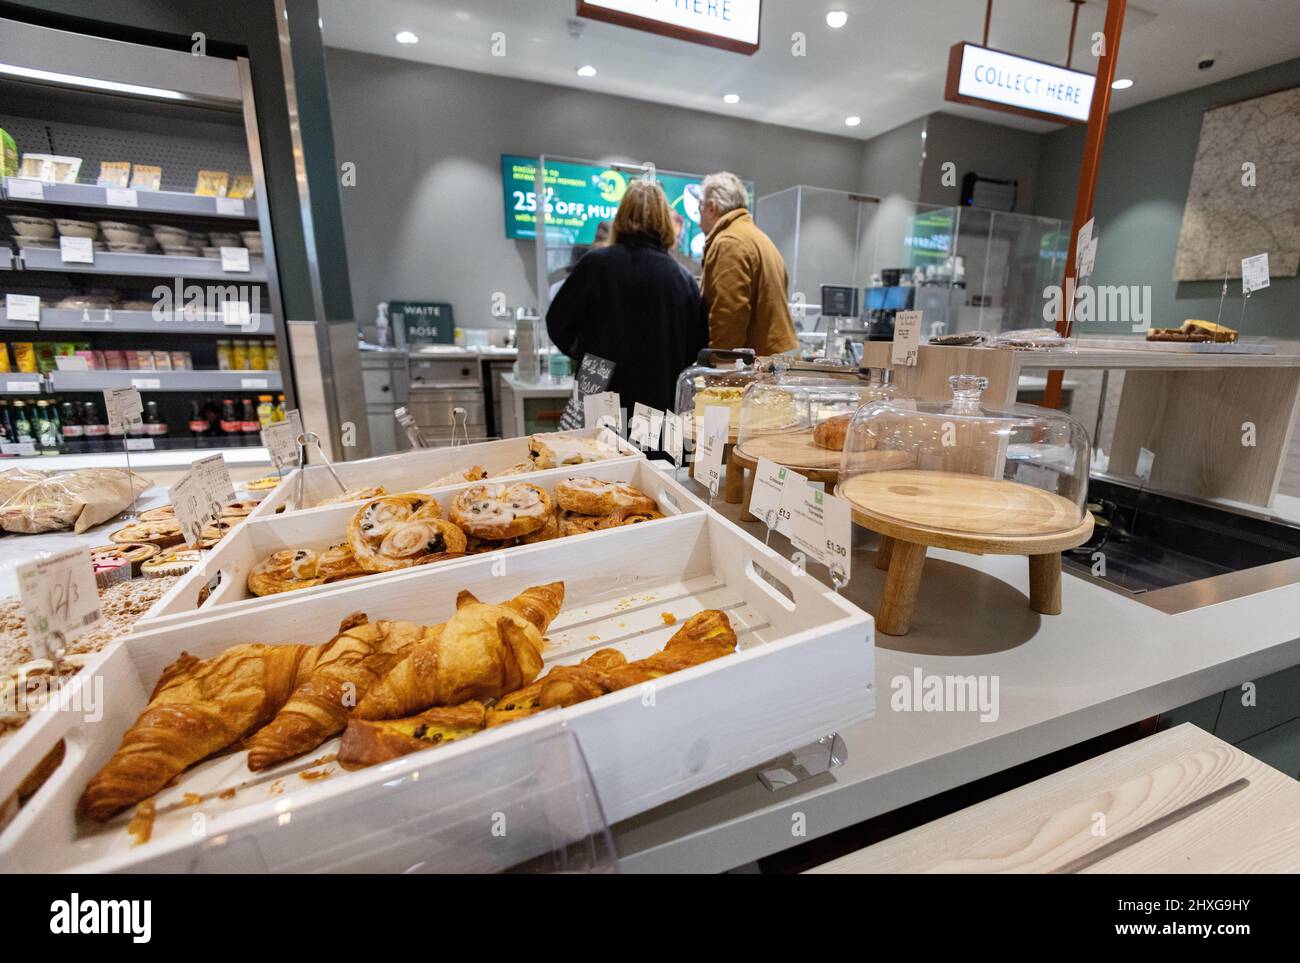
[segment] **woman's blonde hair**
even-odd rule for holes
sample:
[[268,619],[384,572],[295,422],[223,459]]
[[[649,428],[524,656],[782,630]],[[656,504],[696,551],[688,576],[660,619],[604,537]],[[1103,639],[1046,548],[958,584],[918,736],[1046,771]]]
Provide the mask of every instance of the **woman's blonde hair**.
[[655,183],[639,180],[633,182],[627,189],[621,201],[613,222],[612,241],[618,243],[629,237],[647,238],[657,243],[665,250],[673,248],[677,241],[677,232],[669,205],[662,189]]

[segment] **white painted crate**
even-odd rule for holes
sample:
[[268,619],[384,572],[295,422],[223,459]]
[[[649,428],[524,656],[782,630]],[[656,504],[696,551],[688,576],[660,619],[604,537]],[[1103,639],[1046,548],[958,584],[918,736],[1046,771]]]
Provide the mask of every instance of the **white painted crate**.
[[[67,758],[0,835],[0,865],[9,871],[122,870],[182,871],[192,867],[206,840],[238,839],[273,868],[407,870],[420,844],[412,813],[429,818],[477,762],[554,734],[558,724],[576,736],[610,825],[761,763],[874,713],[872,618],[716,514],[706,512],[520,548],[500,575],[488,556],[451,567],[425,567],[406,580],[344,584],[332,592],[304,599],[290,593],[257,610],[245,609],[143,632],[96,658],[62,694],[68,706],[83,687],[103,686],[103,718],[93,724],[74,711],[42,712],[17,734],[9,764],[0,771],[0,798],[5,798],[60,739],[66,739]],[[297,775],[338,746],[333,739],[303,758],[257,774],[247,771],[242,750],[217,757],[191,769],[156,797],[157,813],[151,841],[136,847],[126,833],[129,811],[105,826],[77,820],[74,807],[88,780],[105,764],[143,708],[160,671],[183,651],[209,658],[235,643],[325,642],[348,613],[435,623],[449,617],[462,587],[489,601],[502,601],[528,586],[563,578],[567,601],[548,634],[547,664],[575,663],[600,647],[615,646],[633,660],[661,649],[674,630],[662,614],[684,619],[707,607],[726,610],[741,641],[738,653],[659,679],[651,701],[636,687],[534,717],[367,769],[307,781]],[[481,822],[458,846],[485,846]],[[198,808],[183,801],[187,792],[204,797]]]
[[[247,607],[264,606],[273,596],[258,598],[247,589],[247,575],[261,561],[278,550],[303,548],[321,550],[346,540],[347,527],[362,502],[250,520],[230,531],[199,565],[195,566],[136,623],[141,626],[182,620],[217,612],[235,604]],[[577,475],[630,483],[653,497],[666,515],[705,511],[708,507],[669,474],[643,458],[624,458],[548,470],[530,475],[527,480],[553,493],[556,482]],[[482,483],[474,482],[430,490],[443,507],[443,517],[449,517],[450,506],[458,492]],[[411,568],[360,577],[367,583],[411,575]],[[296,590],[293,594],[318,594],[338,588],[343,582]],[[219,582],[201,606],[198,601],[205,587],[220,575]],[[442,564],[459,564],[456,559]]]
[[[381,485],[391,494],[430,489],[431,483],[452,473],[478,466],[490,474],[508,469],[528,459],[528,437],[520,437],[458,446],[413,450],[356,461],[335,463],[333,467],[349,490]],[[295,470],[286,475],[284,481],[267,494],[249,517],[260,518],[288,512],[296,493],[299,472]],[[303,472],[304,502],[311,507],[322,499],[340,494],[338,486],[325,465],[308,465]],[[621,439],[617,439],[625,458],[642,458],[644,454]],[[600,428],[557,433],[582,438],[595,438]]]

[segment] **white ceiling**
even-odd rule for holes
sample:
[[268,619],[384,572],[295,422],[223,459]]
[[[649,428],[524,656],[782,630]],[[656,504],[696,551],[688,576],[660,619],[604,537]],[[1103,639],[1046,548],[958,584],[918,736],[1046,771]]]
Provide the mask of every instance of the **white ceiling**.
[[[866,139],[938,109],[1032,130],[1052,129],[1050,124],[943,101],[948,48],[958,40],[981,42],[985,0],[764,0],[761,51],[749,57],[586,19],[579,38],[570,35],[569,22],[575,19],[575,0],[320,0],[324,37],[330,46],[615,94],[793,127]],[[1135,80],[1134,87],[1113,93],[1114,111],[1300,56],[1300,0],[1131,0],[1121,43],[1117,75]],[[995,0],[988,45],[1039,59],[1064,64],[1072,8],[1069,0]],[[1091,70],[1090,37],[1104,22],[1105,0],[1090,0],[1081,9],[1073,65]],[[833,8],[849,11],[848,25],[836,31],[825,25],[825,13]],[[791,36],[805,34],[807,56],[791,56]],[[402,46],[393,39],[399,30],[414,31],[419,43]],[[504,33],[505,56],[492,55],[493,33]],[[1201,72],[1196,62],[1207,52],[1217,56],[1214,68]],[[599,74],[589,80],[576,76],[577,66],[594,64]],[[843,122],[849,114],[862,117],[862,126],[848,129]],[[740,94],[739,104],[723,104],[727,93]]]

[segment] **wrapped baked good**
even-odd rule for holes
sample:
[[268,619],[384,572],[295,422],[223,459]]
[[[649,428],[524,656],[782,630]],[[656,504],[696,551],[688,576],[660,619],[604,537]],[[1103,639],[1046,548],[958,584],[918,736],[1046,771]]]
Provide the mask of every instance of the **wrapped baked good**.
[[79,533],[112,518],[128,508],[137,496],[151,486],[151,482],[138,474],[115,468],[92,468],[69,472],[60,472],[32,481],[13,492],[15,479],[5,486],[11,492],[0,506],[0,527],[9,532],[30,534],[71,529]]

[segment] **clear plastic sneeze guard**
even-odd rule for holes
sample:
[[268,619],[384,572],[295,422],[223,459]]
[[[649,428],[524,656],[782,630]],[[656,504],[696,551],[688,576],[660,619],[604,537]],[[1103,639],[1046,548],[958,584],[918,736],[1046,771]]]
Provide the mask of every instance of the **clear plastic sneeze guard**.
[[557,717],[551,730],[528,742],[508,741],[458,757],[452,770],[444,765],[436,778],[421,779],[425,771],[408,757],[389,764],[394,778],[343,795],[328,809],[297,813],[287,797],[276,813],[253,825],[211,838],[197,851],[189,868],[194,873],[384,872],[389,873],[615,873],[616,853],[591,776],[576,738]]

